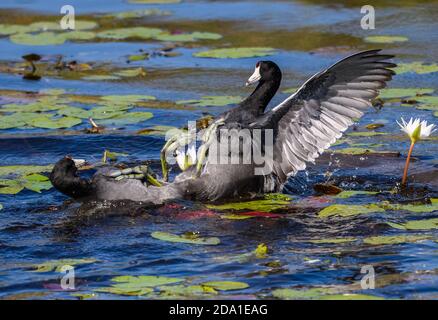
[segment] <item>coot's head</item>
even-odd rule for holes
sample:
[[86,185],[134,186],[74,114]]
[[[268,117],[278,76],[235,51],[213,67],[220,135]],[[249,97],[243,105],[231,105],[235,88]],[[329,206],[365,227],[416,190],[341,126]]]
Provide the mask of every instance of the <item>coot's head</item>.
[[246,83],[246,86],[248,86],[258,82],[262,83],[263,82],[275,80],[273,81],[281,81],[282,74],[277,64],[271,61],[260,61],[256,64],[254,72],[251,76]]

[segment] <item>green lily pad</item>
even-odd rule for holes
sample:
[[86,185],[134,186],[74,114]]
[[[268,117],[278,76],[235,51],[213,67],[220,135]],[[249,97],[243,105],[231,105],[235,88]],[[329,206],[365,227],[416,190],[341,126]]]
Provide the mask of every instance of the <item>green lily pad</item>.
[[48,177],[42,175],[37,173],[32,173],[32,174],[24,176],[23,179],[23,185],[26,189],[39,193],[44,190],[48,190],[52,188],[52,185]]
[[136,10],[121,12],[104,15],[104,17],[120,19],[141,18],[141,17],[154,16],[163,16],[172,14],[168,11],[164,11],[159,9],[139,9],[141,10]]
[[204,32],[195,32],[191,33],[184,33],[178,34],[162,33],[157,35],[153,37],[154,39],[162,41],[187,42],[185,41],[207,40],[214,40],[221,39],[222,35],[216,33]]
[[430,94],[434,92],[434,89],[430,88],[385,88],[380,91],[379,97],[383,99],[400,98],[410,97],[414,97],[418,95]]
[[272,55],[276,53],[276,49],[265,47],[244,47],[240,48],[230,48],[216,49],[205,51],[198,52],[194,54],[195,57],[208,58],[242,58],[259,57]]
[[59,34],[58,36],[62,37],[66,40],[90,40],[95,38],[96,36],[97,35],[93,32],[87,31],[63,31],[65,32]]
[[43,263],[37,264],[31,266],[33,272],[49,272],[53,271],[60,272],[62,267],[66,265],[74,266],[76,265],[89,264],[93,263],[97,261],[96,259],[86,258],[88,259],[69,259],[51,260]]
[[388,43],[405,42],[409,40],[407,37],[401,36],[385,36],[381,35],[383,36],[369,36],[364,39],[366,42],[375,43]]
[[386,203],[382,203],[382,207],[387,210],[400,211],[408,211],[418,213],[428,213],[433,212],[438,210],[438,203],[432,202],[432,204],[391,204],[384,202]]
[[345,217],[362,214],[366,214],[380,212],[385,212],[385,210],[379,206],[375,204],[361,205],[353,205],[335,204],[327,207],[321,210],[318,214],[319,217],[324,218],[332,216],[340,216]]
[[31,119],[28,121],[26,121],[27,124],[37,128],[54,129],[69,128],[77,125],[83,122],[82,121],[82,120],[78,118],[66,116],[65,117],[55,118],[51,117],[48,115],[42,115],[42,116]]
[[153,126],[148,128],[140,130],[137,134],[146,135],[157,135],[164,136],[170,131],[180,132],[178,128],[177,127],[167,126]]
[[116,294],[121,295],[134,295],[136,296],[145,295],[153,292],[153,287],[164,285],[177,283],[185,280],[180,278],[175,278],[160,276],[119,276],[111,279],[116,284],[113,284],[109,287],[98,288],[94,291]]
[[36,173],[50,172],[53,168],[53,165],[42,165],[44,166],[38,165],[14,165],[10,166],[0,166],[0,177],[11,175],[21,176],[24,175],[28,175]]
[[107,96],[102,96],[101,99],[109,102],[118,104],[121,103],[127,103],[132,104],[136,102],[152,100],[156,100],[157,99],[153,96],[147,95],[105,95]]
[[216,295],[217,291],[210,287],[201,285],[191,285],[187,286],[183,285],[175,285],[173,286],[165,286],[159,287],[160,293],[159,297],[175,298],[179,298],[183,297],[190,298],[190,297],[194,298],[199,297]]
[[357,137],[369,137],[376,136],[385,135],[389,134],[384,132],[368,131],[355,131],[348,133],[348,136]]
[[28,31],[28,26],[24,25],[6,24],[0,24],[0,35],[10,35],[20,33],[24,33]]
[[146,74],[146,72],[142,69],[144,68],[135,68],[131,69],[127,69],[118,71],[114,73],[114,75],[124,77],[132,77],[145,76]]
[[374,245],[379,245],[400,244],[410,242],[415,242],[420,241],[427,240],[431,238],[430,236],[414,235],[400,235],[398,236],[377,236],[365,238],[363,241],[365,244]]
[[82,79],[84,80],[91,81],[97,81],[114,80],[120,80],[120,77],[113,75],[92,75],[88,76],[84,76]]
[[358,190],[360,191],[350,190],[346,190],[348,191],[343,191],[340,193],[334,196],[334,198],[338,198],[343,199],[349,198],[358,195],[373,195],[377,194],[377,192],[371,191],[364,191]]
[[140,54],[130,55],[128,57],[128,61],[141,61],[145,60],[149,58],[149,54],[145,53],[144,54]]
[[152,232],[151,235],[153,238],[164,241],[173,242],[204,245],[216,245],[220,244],[220,239],[216,237],[210,237],[206,238],[200,237],[188,237],[184,235],[180,236],[180,235],[173,234],[165,232],[161,232],[157,231],[158,232]]
[[344,237],[342,238],[328,238],[324,239],[308,240],[308,242],[318,244],[334,244],[347,243],[357,241],[357,238],[351,237]]
[[347,294],[340,294],[323,296],[322,295],[321,300],[384,300],[384,298],[382,297],[370,295],[360,294],[349,293]]
[[181,0],[128,0],[128,3],[137,4],[168,4],[177,3],[181,2]]
[[242,101],[242,98],[239,96],[204,96],[197,100],[196,99],[190,100],[182,100],[176,101],[176,104],[180,104],[189,105],[200,107],[209,106],[224,106],[234,104],[236,104]]
[[4,209],[3,208],[3,206],[0,202],[0,210]]
[[126,28],[112,29],[104,31],[97,33],[97,36],[101,38],[110,39],[122,40],[123,39],[131,38],[150,39],[164,32],[162,29],[155,28],[141,27],[133,27],[131,28]]
[[80,300],[85,300],[92,299],[98,297],[98,295],[94,293],[72,293],[71,296],[76,297]]
[[438,218],[434,218],[430,219],[418,220],[407,221],[409,222],[399,224],[395,223],[388,222],[388,226],[389,225],[397,229],[404,230],[425,230],[438,229]]
[[265,199],[242,202],[229,203],[220,205],[214,205],[210,204],[206,206],[209,207],[207,208],[221,211],[222,210],[247,210],[265,212],[269,212],[286,207],[290,204],[291,200],[289,197],[286,201],[286,198],[280,199]]
[[438,72],[438,64],[433,63],[431,64],[425,64],[422,62],[420,62],[416,61],[418,62],[406,63],[399,63],[397,67],[393,69],[397,74],[401,74],[411,72],[419,74],[426,74],[436,72]]
[[19,181],[8,179],[0,179],[0,194],[8,194],[12,195],[16,194],[20,192],[24,189],[24,187]]
[[45,45],[57,45],[65,43],[66,38],[62,35],[51,32],[42,32],[35,34],[24,33],[20,33],[14,34],[10,36],[10,40],[14,43],[24,45],[38,46]]
[[128,112],[109,118],[111,119],[107,119],[100,121],[99,120],[99,124],[106,125],[118,125],[122,124],[124,125],[129,124],[133,124],[145,121],[151,119],[154,115],[150,112]]
[[239,290],[248,288],[249,286],[248,284],[243,282],[227,281],[212,281],[208,282],[202,283],[202,285],[210,287],[216,290],[222,291],[235,290]]
[[283,289],[276,289],[272,291],[272,295],[276,298],[286,300],[301,300],[318,299],[325,295],[329,294],[333,292],[333,290],[329,288],[311,288],[306,290],[302,290],[285,288]]

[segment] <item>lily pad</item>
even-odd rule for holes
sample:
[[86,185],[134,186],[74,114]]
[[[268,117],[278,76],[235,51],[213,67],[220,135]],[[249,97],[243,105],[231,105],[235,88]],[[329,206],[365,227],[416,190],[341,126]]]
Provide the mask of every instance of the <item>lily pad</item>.
[[379,245],[400,244],[410,242],[414,242],[426,240],[431,238],[430,236],[418,235],[401,235],[397,236],[377,236],[365,238],[363,241],[366,244],[375,245]]
[[409,40],[407,37],[401,36],[386,36],[382,35],[380,36],[369,36],[364,39],[366,42],[375,43],[388,43],[405,42]]
[[182,100],[176,101],[176,104],[180,104],[189,105],[200,107],[209,106],[224,106],[234,104],[236,104],[242,101],[242,98],[239,96],[204,96],[197,100],[196,99],[190,100]]
[[137,4],[166,4],[177,3],[181,2],[181,0],[128,0],[128,3]]
[[92,81],[97,81],[114,80],[119,80],[120,78],[120,77],[113,75],[91,75],[89,76],[85,76],[82,78],[83,80]]
[[389,134],[384,132],[368,131],[355,131],[348,133],[348,136],[357,137],[368,137],[377,136],[385,135]]
[[159,287],[160,293],[159,298],[183,298],[181,297],[189,298],[197,298],[205,296],[209,296],[216,295],[217,291],[210,287],[202,285],[188,285],[190,286],[182,285],[176,285],[172,286],[165,286]]
[[373,195],[377,194],[377,192],[371,191],[367,191],[357,190],[359,191],[351,190],[346,190],[348,191],[343,191],[340,193],[334,196],[336,198],[344,199],[352,197],[358,195]]
[[195,57],[208,58],[242,58],[259,57],[272,55],[276,53],[275,49],[267,47],[243,47],[239,48],[230,48],[216,49],[205,51],[198,52],[194,54]]
[[31,174],[23,177],[23,185],[26,189],[39,193],[44,190],[48,190],[52,188],[52,185],[48,177],[45,176],[37,173],[33,173]]
[[250,286],[246,283],[242,282],[228,281],[209,281],[211,282],[206,282],[201,284],[205,286],[211,287],[216,290],[222,291],[237,290],[245,289],[249,287]]
[[325,295],[334,292],[329,288],[311,288],[306,290],[302,290],[285,288],[283,289],[277,289],[272,291],[272,295],[276,298],[286,300],[301,300],[318,299]]
[[434,89],[430,88],[385,88],[380,91],[379,97],[383,99],[400,98],[410,97],[414,97],[418,95],[430,94],[434,92]]
[[78,118],[68,116],[57,118],[51,117],[48,115],[42,115],[42,116],[31,119],[28,121],[26,121],[27,124],[37,128],[54,129],[69,128],[77,125],[83,122],[82,121],[82,120]]
[[53,165],[13,165],[11,166],[0,166],[0,177],[3,177],[9,175],[14,175],[19,176],[24,175],[28,175],[36,173],[49,172],[53,169]]
[[9,194],[11,195],[16,194],[20,192],[24,189],[24,187],[19,181],[8,179],[0,179],[0,194]]
[[143,76],[143,78],[146,74],[146,73],[143,68],[135,68],[131,69],[127,69],[118,71],[114,73],[114,75],[124,77],[134,77]]
[[397,229],[406,230],[425,230],[438,229],[438,218],[431,218],[433,219],[416,220],[412,220],[405,223],[400,224],[388,222],[388,226],[389,225]]
[[214,40],[221,39],[222,35],[216,33],[204,32],[195,32],[191,33],[181,33],[177,34],[163,33],[157,35],[153,37],[154,39],[162,41],[187,42],[185,41],[207,40]]
[[378,212],[385,212],[385,210],[379,206],[375,204],[361,205],[353,205],[335,204],[327,207],[320,211],[318,214],[319,217],[324,218],[332,216],[340,216],[345,217],[362,214],[366,214]]
[[103,16],[106,17],[120,19],[141,18],[141,17],[152,16],[159,16],[168,15],[172,14],[168,11],[164,11],[159,9],[142,9],[144,10],[139,9],[141,10],[136,10],[121,12],[113,13],[105,15]]
[[106,125],[117,125],[124,124],[122,125],[129,124],[133,124],[145,121],[151,119],[154,115],[150,112],[128,112],[109,118],[111,119],[107,119],[100,121],[99,120],[99,124]]
[[291,203],[290,197],[288,200],[284,199],[277,199],[279,200],[271,199],[265,199],[242,202],[229,203],[220,205],[207,205],[208,209],[221,210],[246,210],[266,212],[270,212],[279,209],[287,207]]
[[28,26],[24,25],[6,24],[0,24],[0,35],[10,35],[18,33],[24,33],[28,31],[29,30]]
[[426,64],[422,62],[418,62],[406,63],[399,63],[397,67],[393,69],[397,74],[401,74],[411,72],[419,74],[426,74],[431,73],[438,72],[438,64],[433,63],[431,64]]
[[150,39],[164,32],[162,29],[155,28],[141,27],[133,27],[131,28],[124,28],[112,29],[104,31],[97,33],[97,36],[101,38],[110,39],[122,40],[123,39],[131,38]]
[[157,231],[158,232],[152,232],[151,235],[153,238],[164,241],[173,242],[204,245],[216,245],[220,244],[220,239],[216,237],[209,237],[205,238],[201,237],[188,237],[184,235],[178,235],[165,232],[161,232]]
[[65,43],[66,38],[62,35],[51,32],[42,32],[36,34],[22,33],[14,34],[10,36],[10,40],[14,43],[24,45],[36,46],[47,45],[57,45]]
[[86,258],[88,259],[70,259],[50,260],[48,261],[43,263],[37,264],[31,266],[33,272],[49,272],[53,271],[60,272],[62,267],[66,265],[74,266],[76,265],[89,264],[93,263],[97,261],[96,259]]

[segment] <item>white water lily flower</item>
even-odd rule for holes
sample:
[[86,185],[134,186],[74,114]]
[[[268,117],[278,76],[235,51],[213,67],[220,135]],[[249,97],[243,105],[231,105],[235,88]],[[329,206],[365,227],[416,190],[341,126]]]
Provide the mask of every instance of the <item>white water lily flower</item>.
[[196,151],[196,147],[194,143],[191,143],[188,147],[187,152],[185,151],[185,147],[179,148],[176,151],[176,159],[179,166],[182,171],[186,170],[191,166],[196,163],[196,156],[197,158]]
[[415,143],[420,140],[429,137],[436,129],[434,124],[428,125],[426,120],[421,121],[418,117],[415,121],[412,117],[407,123],[402,117],[401,119],[402,123],[396,122],[401,127],[401,131],[405,132],[410,138],[413,143]]

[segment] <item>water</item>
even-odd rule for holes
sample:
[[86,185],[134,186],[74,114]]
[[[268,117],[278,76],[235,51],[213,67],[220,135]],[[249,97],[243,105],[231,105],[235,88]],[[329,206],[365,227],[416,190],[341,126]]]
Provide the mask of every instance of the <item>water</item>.
[[[364,125],[383,122],[382,135],[358,137],[348,135],[344,143],[331,150],[353,147],[402,153],[402,157],[378,155],[344,156],[328,152],[313,166],[290,181],[284,190],[294,198],[284,209],[275,211],[278,215],[237,220],[223,218],[227,210],[212,210],[199,203],[183,202],[152,209],[138,204],[75,203],[52,188],[38,193],[25,189],[14,195],[0,193],[0,260],[0,297],[7,299],[45,298],[77,299],[80,294],[84,298],[166,298],[170,290],[155,288],[154,292],[140,296],[96,292],[97,288],[113,285],[112,277],[150,275],[182,278],[184,287],[205,282],[229,280],[248,283],[248,288],[230,291],[178,293],[177,298],[276,298],[275,289],[286,288],[305,290],[319,287],[325,295],[354,293],[389,299],[421,299],[438,297],[437,229],[401,230],[387,224],[437,218],[438,212],[433,210],[414,212],[402,208],[344,217],[335,216],[320,218],[317,212],[330,204],[369,205],[392,201],[391,191],[402,173],[408,142],[400,132],[394,120],[414,116],[435,122],[433,111],[387,103],[381,111],[370,110],[357,124],[356,131],[365,132]],[[126,63],[127,55],[160,49],[164,44],[155,40],[140,41],[136,39],[113,42],[97,41],[67,42],[61,45],[33,46],[14,44],[5,36],[0,39],[0,105],[35,99],[22,94],[26,91],[39,92],[49,89],[62,89],[71,97],[137,94],[155,96],[155,104],[138,105],[132,111],[150,111],[155,117],[143,122],[119,126],[97,136],[82,132],[90,125],[85,121],[72,129],[54,130],[21,127],[0,130],[0,165],[51,165],[66,154],[96,163],[100,160],[105,149],[126,154],[120,161],[131,162],[150,160],[158,171],[159,152],[165,140],[163,135],[138,135],[138,130],[159,125],[181,127],[207,113],[216,115],[229,107],[185,107],[172,102],[212,95],[246,96],[251,90],[243,86],[259,58],[227,59],[204,59],[191,56],[197,51],[226,46],[266,46],[278,49],[275,54],[266,58],[278,63],[285,74],[281,91],[298,86],[312,74],[350,53],[378,46],[397,55],[396,62],[436,62],[438,2],[403,1],[394,5],[387,1],[376,1],[377,27],[373,32],[360,29],[360,5],[338,0],[327,5],[319,1],[187,1],[177,4],[135,5],[119,0],[104,2],[75,1],[76,13],[85,20],[96,20],[105,28],[143,25],[178,31],[204,31],[222,33],[222,40],[186,43],[175,49],[182,55],[174,57],[152,57],[148,60]],[[416,145],[411,169],[414,185],[421,199],[438,198],[438,143],[435,138]],[[62,1],[27,1],[7,0],[0,5],[0,21],[4,24],[57,20]],[[92,74],[107,74],[122,68],[144,67],[147,76],[108,81],[86,81],[80,72],[56,72],[48,67],[60,53],[66,61],[75,60],[93,65]],[[76,285],[75,290],[62,290],[58,284],[63,274],[58,271],[34,272],[36,264],[62,259],[93,259],[92,263],[75,265]],[[407,73],[396,76],[389,86],[407,88],[438,88],[438,72],[425,74]],[[315,195],[313,184],[327,180],[327,172],[333,173],[331,180],[344,189],[374,191],[378,194],[362,194],[346,199]],[[150,237],[156,230],[179,235],[193,231],[204,237],[218,237],[222,243],[212,246],[167,242]],[[171,15],[105,22],[95,15],[147,8],[157,8],[170,11]],[[37,67],[44,69],[41,81],[25,81],[19,73],[21,55],[36,52],[44,57]],[[370,44],[362,39],[370,35],[392,35],[408,37],[409,41],[390,44]],[[361,290],[361,268],[368,265],[375,269],[376,290]],[[396,236],[400,243],[371,244],[370,237]],[[259,244],[267,245],[268,253],[259,257],[253,253]],[[288,95],[280,91],[271,103],[275,105]],[[79,106],[93,106],[95,102],[79,102]],[[63,98],[64,94],[55,94],[55,102]],[[16,15],[26,9],[27,15]]]

